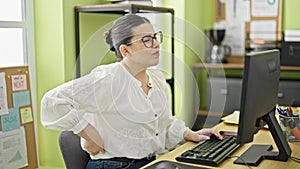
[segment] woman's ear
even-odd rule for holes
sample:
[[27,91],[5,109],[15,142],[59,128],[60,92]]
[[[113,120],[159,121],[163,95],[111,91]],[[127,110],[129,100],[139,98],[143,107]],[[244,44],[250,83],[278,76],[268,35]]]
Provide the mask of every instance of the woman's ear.
[[121,54],[123,57],[123,58],[128,57],[129,53],[128,48],[128,46],[124,45],[120,45],[119,50]]

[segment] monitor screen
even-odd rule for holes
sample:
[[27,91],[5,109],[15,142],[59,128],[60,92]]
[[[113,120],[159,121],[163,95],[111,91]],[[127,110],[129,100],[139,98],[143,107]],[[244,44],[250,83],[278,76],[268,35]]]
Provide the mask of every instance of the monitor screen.
[[262,159],[269,159],[285,161],[290,157],[291,150],[275,117],[275,113],[276,107],[280,76],[280,53],[278,49],[270,50],[246,54],[244,62],[244,68],[241,99],[239,123],[238,127],[237,142],[239,144],[245,144],[253,141],[254,134],[266,124],[267,124],[275,142],[279,152],[275,152],[271,151],[273,147],[270,145],[253,145],[238,159],[234,162],[239,164],[258,165]]

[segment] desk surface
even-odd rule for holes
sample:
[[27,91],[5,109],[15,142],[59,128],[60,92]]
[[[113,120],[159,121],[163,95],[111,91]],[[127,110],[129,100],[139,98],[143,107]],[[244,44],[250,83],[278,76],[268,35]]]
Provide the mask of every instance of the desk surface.
[[[234,156],[239,156],[244,152],[254,143],[255,144],[272,144],[274,148],[274,151],[278,150],[273,141],[271,134],[268,130],[261,130],[255,135],[253,143],[251,143],[246,144],[242,146],[236,151],[231,155]],[[300,168],[300,163],[298,163],[290,159],[286,162],[277,161],[269,160],[263,160],[257,167],[253,166],[250,167],[252,168],[273,169],[293,169]],[[197,144],[192,142],[188,142],[171,151],[165,154],[160,157],[156,160],[149,164],[147,166],[151,165],[156,162],[163,160],[176,161],[175,158],[181,154],[183,152],[191,148]],[[189,163],[183,163],[186,164],[205,167],[210,168],[219,168],[242,169],[248,169],[250,168],[244,165],[233,164],[233,161],[237,160],[236,159],[236,158],[229,158],[231,159],[227,159],[217,167],[208,166],[191,164]],[[289,142],[290,146],[292,150],[292,156],[300,158],[300,142]],[[221,123],[215,127],[219,131],[223,130],[228,131],[237,131],[237,125],[232,125]]]

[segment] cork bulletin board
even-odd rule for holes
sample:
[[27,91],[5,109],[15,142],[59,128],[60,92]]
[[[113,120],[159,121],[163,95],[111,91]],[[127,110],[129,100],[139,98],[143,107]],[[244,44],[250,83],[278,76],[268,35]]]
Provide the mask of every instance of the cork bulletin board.
[[[263,9],[263,5],[259,6],[260,4],[261,3],[266,2],[266,5],[268,0],[250,0],[250,11],[251,9],[250,21],[246,22],[246,36],[249,40],[252,29],[251,31],[251,24],[256,23],[263,23],[267,24],[269,23],[270,27],[273,27],[273,35],[271,35],[268,31],[268,29],[262,30],[256,35],[259,37],[266,36],[266,37],[270,36],[274,36],[274,40],[277,41],[281,41],[282,37],[282,0],[277,0],[269,1],[274,3],[274,6],[272,10],[268,10],[268,8]],[[257,10],[254,10],[256,6]],[[266,12],[261,12],[261,11],[265,11]],[[256,3],[257,5],[253,4]],[[260,27],[256,28],[259,29],[259,28]],[[253,25],[252,28],[253,30]]]
[[21,66],[17,67],[12,67],[0,68],[0,118],[1,116],[0,125],[0,168],[20,168],[29,169],[38,168],[37,155],[35,133],[32,106],[30,86],[30,80],[28,66]]
[[[245,44],[240,46],[239,46],[237,54],[233,54],[228,60],[231,62],[243,63],[243,57],[247,49],[249,50],[253,48],[270,47],[281,48],[282,32],[282,0],[245,0],[241,1],[235,0],[215,0],[215,4],[214,13],[215,15],[214,19],[215,23],[219,23],[223,22],[227,25],[232,25],[225,31],[231,35],[231,41],[227,41],[228,45],[235,46],[237,42],[237,44]],[[235,26],[232,26],[234,22]]]

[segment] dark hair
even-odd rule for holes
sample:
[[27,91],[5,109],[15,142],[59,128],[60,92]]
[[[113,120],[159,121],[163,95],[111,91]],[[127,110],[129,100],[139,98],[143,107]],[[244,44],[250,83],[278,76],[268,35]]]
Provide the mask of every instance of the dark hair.
[[120,45],[130,43],[131,37],[132,39],[133,34],[132,30],[133,28],[145,23],[150,23],[150,22],[147,18],[139,16],[139,15],[132,14],[128,14],[123,16],[114,22],[114,23],[111,29],[104,33],[104,37],[106,42],[109,46],[111,51],[115,51],[116,55],[118,58],[122,59],[122,56],[119,50]]

